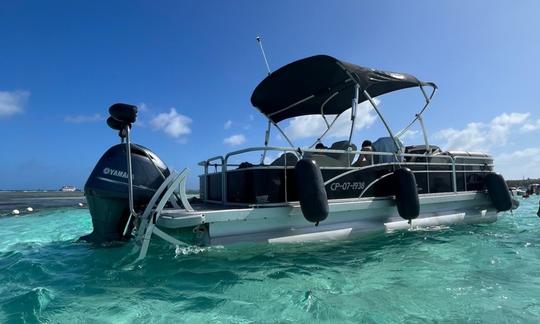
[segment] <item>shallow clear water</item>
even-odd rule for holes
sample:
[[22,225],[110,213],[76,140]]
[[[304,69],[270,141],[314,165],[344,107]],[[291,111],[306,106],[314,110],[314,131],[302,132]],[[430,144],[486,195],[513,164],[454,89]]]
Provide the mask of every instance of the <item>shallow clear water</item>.
[[88,211],[83,209],[66,209],[44,210],[29,216],[0,217],[0,323],[36,322],[65,323],[120,323],[143,322],[235,323],[362,322],[457,322],[537,323],[540,316],[540,219],[536,215],[539,196],[522,200],[519,209],[493,224],[412,231],[381,235],[371,239],[320,245],[289,245],[281,246],[259,245],[182,250],[176,250],[155,238],[146,260],[133,265],[136,255],[135,244],[97,249],[75,241],[77,237],[92,230]]

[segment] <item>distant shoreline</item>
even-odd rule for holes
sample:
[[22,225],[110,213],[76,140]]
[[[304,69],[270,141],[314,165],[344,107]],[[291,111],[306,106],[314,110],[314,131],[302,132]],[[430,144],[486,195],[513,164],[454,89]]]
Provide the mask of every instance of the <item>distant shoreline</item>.
[[540,183],[540,179],[523,179],[521,180],[508,180],[506,181],[508,186],[511,187],[516,187],[527,186],[532,184],[536,184]]
[[54,192],[77,192],[81,193],[84,191],[78,189],[74,191],[61,191],[57,189],[49,189],[51,190],[45,189],[0,189],[0,193],[7,192],[29,192],[33,193],[38,192],[45,192],[49,193]]
[[[83,194],[85,193],[81,190],[77,189],[76,191],[62,191],[55,189],[49,189],[51,190],[43,189],[19,189],[15,190],[9,189],[0,189],[0,193],[42,193],[40,192],[49,193],[53,193],[57,192],[66,193],[77,193]],[[199,190],[197,189],[186,189],[186,193],[189,194],[199,194]]]
[[86,207],[86,200],[82,191],[69,192],[55,191],[0,191],[0,215],[10,214],[12,210],[17,209],[21,211],[25,211],[29,207],[36,211],[40,209],[66,207],[79,207],[81,203]]

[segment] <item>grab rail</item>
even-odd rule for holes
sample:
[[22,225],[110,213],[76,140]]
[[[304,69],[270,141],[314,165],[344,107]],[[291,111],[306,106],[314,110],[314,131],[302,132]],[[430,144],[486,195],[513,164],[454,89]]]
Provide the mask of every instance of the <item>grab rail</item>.
[[154,222],[155,223],[159,217],[165,205],[172,197],[177,188],[179,189],[180,198],[183,206],[187,211],[194,211],[188,200],[185,191],[185,181],[189,171],[186,167],[182,172],[178,173],[173,172],[169,177],[168,176],[156,191],[149,202],[142,215],[140,224],[137,233],[137,238],[138,240],[150,222]]
[[159,187],[154,194],[141,217],[136,237],[137,241],[142,241],[140,252],[137,260],[142,260],[146,255],[152,235],[154,234],[168,242],[175,245],[186,246],[186,243],[176,239],[155,226],[166,204],[172,197],[178,188],[180,199],[185,210],[193,212],[194,210],[187,199],[185,188],[186,179],[189,169],[185,168],[182,172],[178,173],[172,172]]
[[168,188],[169,184],[177,179],[182,174],[177,174],[173,171],[164,181],[156,191],[147,205],[140,219],[139,225],[137,230],[136,241],[140,240],[141,237],[145,231],[150,219],[151,214],[157,201],[162,194],[165,189]]
[[[450,166],[451,170],[433,170],[433,172],[451,172],[452,176],[452,188],[453,192],[457,192],[457,174],[456,165],[464,168],[458,172],[465,173],[478,170],[465,170],[465,167],[492,167],[493,163],[458,163],[455,161],[459,159],[480,160],[492,160],[492,156],[472,156],[441,154],[440,152],[427,154],[401,153],[353,150],[319,149],[303,149],[290,147],[264,146],[243,149],[227,153],[223,156],[217,156],[201,162],[198,164],[204,166],[204,194],[205,200],[208,200],[208,167],[214,161],[219,161],[221,164],[214,164],[215,167],[221,166],[221,170],[214,173],[221,173],[221,201],[223,204],[227,203],[227,172],[229,166],[238,166],[238,164],[232,164],[228,162],[231,157],[247,153],[261,151],[274,151],[283,153],[285,162],[288,156],[284,153],[293,153],[298,158],[302,158],[307,153],[320,153],[325,155],[329,153],[347,154],[347,167],[321,167],[321,169],[342,169],[355,168],[355,169],[347,171],[331,179],[334,180],[351,173],[357,172],[376,165],[395,164],[393,163],[380,163],[362,167],[355,167],[351,165],[352,161],[357,154],[376,156],[385,156],[394,157],[397,163],[404,166],[411,165],[424,166],[428,169],[425,172],[429,173],[429,166]],[[272,166],[275,168],[283,168],[285,173],[285,191],[287,186],[287,162],[282,166]],[[424,158],[425,162],[416,162],[404,161],[408,157]],[[443,159],[448,160],[448,163],[440,162],[429,162],[433,159]],[[429,176],[428,178],[428,192],[429,190]],[[287,195],[285,195],[285,201],[287,201]],[[329,183],[326,180],[325,184]]]

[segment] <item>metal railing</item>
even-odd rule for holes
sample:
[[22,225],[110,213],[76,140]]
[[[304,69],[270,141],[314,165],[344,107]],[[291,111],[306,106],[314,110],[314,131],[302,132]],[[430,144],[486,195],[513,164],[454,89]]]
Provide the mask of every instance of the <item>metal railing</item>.
[[137,260],[141,260],[145,258],[149,245],[151,239],[153,234],[174,245],[181,246],[188,245],[184,242],[178,240],[156,227],[157,222],[168,201],[174,206],[174,193],[178,191],[183,209],[187,211],[193,212],[194,210],[191,206],[187,198],[185,190],[185,185],[189,169],[185,169],[179,173],[172,172],[164,181],[156,191],[141,216],[137,230],[136,241],[141,242],[141,247]]
[[[241,164],[229,163],[229,160],[233,157],[248,153],[260,151],[273,151],[283,153],[283,165],[255,164],[246,169],[262,168],[267,169],[282,169],[284,172],[285,203],[287,203],[287,169],[293,169],[294,165],[287,165],[287,153],[292,153],[299,159],[303,157],[306,153],[312,153],[324,155],[331,154],[347,154],[347,166],[320,166],[321,170],[330,169],[346,171],[331,179],[325,181],[325,185],[344,176],[371,168],[383,166],[421,166],[427,168],[424,170],[411,170],[415,173],[451,173],[452,179],[452,188],[453,192],[457,192],[457,173],[464,173],[465,181],[465,191],[467,183],[466,179],[469,172],[490,172],[489,168],[494,166],[492,163],[461,163],[455,162],[460,159],[471,160],[492,160],[491,156],[477,156],[451,155],[450,153],[440,152],[425,154],[381,152],[353,150],[318,149],[302,149],[290,147],[274,147],[267,146],[263,147],[253,147],[231,152],[223,156],[216,156],[201,162],[198,164],[204,167],[204,200],[209,202],[228,203],[227,198],[227,173],[233,171],[228,169],[228,167],[236,167]],[[208,194],[208,175],[221,173],[221,200],[219,201],[209,199]],[[358,167],[352,165],[355,157],[360,154],[364,156],[387,156],[394,162],[374,163],[370,165]],[[451,170],[430,170],[430,167],[436,167],[438,166],[447,166]],[[416,162],[406,161],[406,158],[421,158],[426,161],[421,162]],[[437,159],[443,159],[449,162],[430,162],[433,160],[437,161]],[[466,167],[478,167],[478,170],[467,170]],[[209,172],[209,167],[214,167],[214,172]],[[427,177],[428,187],[429,194],[429,176]],[[461,170],[456,169],[461,166]]]

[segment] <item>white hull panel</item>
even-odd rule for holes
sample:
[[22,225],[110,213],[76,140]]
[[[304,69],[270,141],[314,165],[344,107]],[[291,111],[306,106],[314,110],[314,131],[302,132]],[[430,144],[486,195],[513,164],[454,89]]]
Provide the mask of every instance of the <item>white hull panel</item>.
[[[174,228],[191,227],[208,222],[210,243],[214,245],[228,244],[240,242],[296,243],[301,242],[326,241],[345,239],[355,236],[364,236],[380,232],[409,229],[411,225],[399,216],[393,198],[377,198],[334,201],[329,202],[330,215],[318,226],[305,220],[297,203],[292,203],[286,206],[259,208],[222,209],[190,212],[179,210],[164,211],[158,221],[158,226],[164,228]],[[475,192],[453,193],[420,195],[420,216],[412,222],[412,227],[426,227],[470,223],[489,223],[497,220],[497,214],[486,194]]]

